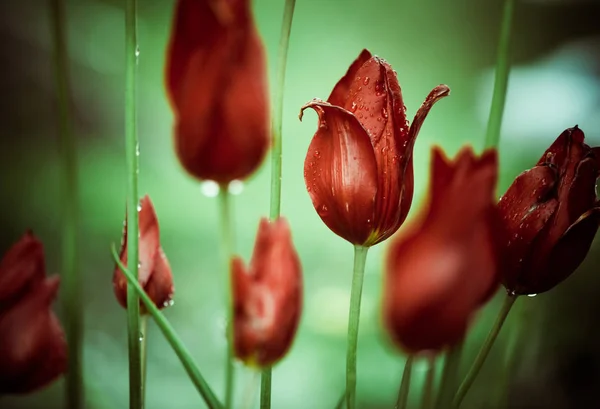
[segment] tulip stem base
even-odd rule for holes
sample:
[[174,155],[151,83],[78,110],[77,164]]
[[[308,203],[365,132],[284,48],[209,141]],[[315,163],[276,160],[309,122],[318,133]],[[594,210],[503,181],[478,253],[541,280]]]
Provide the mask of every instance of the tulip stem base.
[[464,344],[464,338],[449,349],[446,355],[440,388],[440,389],[436,405],[436,409],[444,409],[448,408],[455,392],[459,374],[460,366]]
[[395,409],[406,409],[407,405],[410,388],[413,360],[413,355],[409,355],[406,360],[402,376],[397,399]]
[[350,302],[347,343],[346,376],[346,409],[355,409],[356,393],[357,372],[356,368],[359,324],[364,273],[368,248],[363,246],[355,245],[354,250],[354,263],[352,284]]
[[112,254],[115,261],[125,276],[130,286],[142,302],[164,336],[182,363],[188,375],[207,405],[211,409],[222,409],[223,407],[210,387],[201,374],[191,355],[167,319],[145,292],[133,274],[122,263],[114,245],[112,247]]
[[221,225],[222,251],[224,255],[224,267],[225,275],[224,279],[225,285],[226,325],[227,352],[226,357],[225,384],[225,409],[231,409],[233,401],[234,375],[235,368],[234,363],[233,328],[233,304],[231,274],[231,261],[233,253],[233,235],[230,204],[230,197],[227,184],[220,185],[219,196],[219,205],[221,216]]
[[474,382],[486,359],[504,323],[512,307],[518,296],[510,293],[507,293],[495,322],[470,369],[460,386],[452,402],[452,408],[457,409],[459,408],[468,391]]
[[436,355],[430,354],[427,357],[427,368],[422,398],[421,407],[423,409],[432,409],[434,400],[435,384],[435,365],[436,361],[435,356]]
[[271,406],[271,387],[272,371],[271,366],[263,370],[261,374],[261,378],[260,401],[260,409],[269,409]]
[[59,111],[59,140],[62,157],[62,206],[63,210],[62,221],[63,225],[62,234],[62,268],[63,304],[65,312],[65,325],[68,348],[68,370],[66,376],[66,409],[82,409],[84,403],[82,350],[83,336],[83,314],[81,304],[81,277],[78,268],[77,245],[78,240],[79,210],[77,165],[77,141],[72,130],[70,107],[70,94],[68,60],[68,55],[65,31],[65,0],[51,0],[52,30],[54,48],[54,65]]

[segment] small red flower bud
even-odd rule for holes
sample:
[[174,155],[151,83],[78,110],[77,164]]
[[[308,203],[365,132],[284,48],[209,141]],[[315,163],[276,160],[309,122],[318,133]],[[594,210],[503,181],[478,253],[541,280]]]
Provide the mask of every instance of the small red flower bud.
[[596,198],[596,181],[600,173],[600,151],[584,143],[584,133],[577,126],[564,131],[548,149],[535,166],[519,175],[500,200],[499,207],[508,235],[504,243],[506,263],[503,267],[502,276],[504,284],[508,290],[517,294],[537,294],[550,290],[571,275],[585,259],[600,223],[600,205]]
[[264,49],[253,20],[250,0],[178,0],[167,55],[166,80],[167,91],[175,116],[175,140],[176,150],[183,167],[192,175],[200,179],[208,179],[223,183],[245,178],[255,171],[262,161],[269,146],[269,111],[265,56]]
[[63,331],[58,320],[52,311],[51,306],[59,287],[59,276],[46,278],[44,256],[42,243],[28,231],[6,254],[0,263],[0,350],[0,394],[18,394],[32,392],[47,385],[67,371],[67,346]]
[[478,159],[469,148],[464,148],[453,162],[449,162],[437,147],[433,151],[430,189],[428,205],[414,225],[392,242],[387,260],[383,313],[386,326],[394,341],[410,352],[426,350],[439,350],[458,341],[465,334],[470,318],[479,306],[489,299],[499,284],[497,269],[499,258],[499,243],[494,236],[498,234],[499,219],[495,205],[494,191],[497,178],[497,156],[494,150],[487,151]]
[[[171,269],[160,243],[158,220],[151,199],[147,195],[142,198],[138,212],[139,216],[139,264],[138,275],[140,284],[157,307],[162,309],[172,304],[172,299],[174,292],[174,287]],[[127,305],[127,280],[120,268],[116,265],[113,277],[113,287],[118,301],[125,309]],[[127,267],[127,224],[125,224],[120,254],[120,261]],[[145,306],[140,301],[141,313],[147,313]]]
[[274,223],[262,218],[259,226],[253,255],[249,268],[245,267],[243,262],[238,256],[232,260],[232,282],[234,297],[234,344],[236,356],[247,363],[261,367],[270,366],[280,360],[290,348],[299,323],[302,305],[302,277],[300,261],[293,244],[289,227],[285,219],[279,218]]
[[305,160],[304,171],[305,183],[314,206],[324,223],[336,234],[354,244],[369,246],[376,244],[391,236],[405,220],[411,205],[413,193],[413,175],[412,152],[415,140],[423,122],[434,103],[450,93],[448,86],[440,85],[432,90],[418,111],[410,128],[405,113],[405,108],[396,74],[387,62],[364,49],[333,90],[327,102],[315,99],[301,108],[300,119],[305,108],[313,108],[319,116],[319,127],[312,140]]

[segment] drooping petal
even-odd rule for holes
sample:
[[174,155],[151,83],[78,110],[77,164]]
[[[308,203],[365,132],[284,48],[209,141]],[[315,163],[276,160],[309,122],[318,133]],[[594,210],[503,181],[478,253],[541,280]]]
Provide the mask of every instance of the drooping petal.
[[311,141],[304,165],[304,173],[306,185],[314,206],[324,223],[335,233],[354,244],[364,244],[373,230],[374,204],[377,188],[377,165],[369,136],[353,114],[343,109],[324,102],[314,101],[301,108],[313,108],[319,116],[319,128]]
[[0,262],[0,306],[9,304],[22,295],[22,293],[33,285],[38,284],[44,279],[46,273],[45,268],[44,252],[42,243],[29,231],[7,251]]
[[433,105],[441,99],[451,94],[448,86],[442,84],[437,86],[430,92],[421,106],[418,110],[410,126],[406,148],[408,151],[412,152],[413,146],[422,125],[429,112]]
[[338,82],[332,91],[327,101],[332,105],[343,107],[345,107],[348,97],[351,85],[359,68],[371,58],[372,54],[367,50],[363,49],[357,59],[352,63],[347,72]]
[[0,393],[26,393],[45,386],[66,371],[67,356],[66,351],[66,344],[62,330],[51,310],[50,306],[56,295],[59,285],[59,277],[55,276],[47,279],[36,285],[15,305],[0,315],[0,331],[3,335],[0,339]]

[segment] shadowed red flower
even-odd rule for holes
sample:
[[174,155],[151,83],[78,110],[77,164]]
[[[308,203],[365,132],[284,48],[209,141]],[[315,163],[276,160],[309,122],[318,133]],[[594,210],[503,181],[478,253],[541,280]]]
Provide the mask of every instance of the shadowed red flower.
[[502,272],[503,281],[508,290],[517,294],[535,294],[548,291],[571,275],[586,257],[598,228],[600,220],[600,206],[596,198],[595,185],[600,172],[600,149],[590,147],[584,143],[584,134],[577,126],[564,131],[548,149],[535,166],[519,175],[500,200],[499,207],[505,225],[509,234],[504,242],[506,263]]
[[412,154],[414,143],[423,122],[434,103],[449,94],[449,88],[442,84],[433,89],[417,112],[411,126],[407,121],[400,87],[395,73],[387,62],[364,49],[344,76],[335,86],[327,102],[315,99],[301,108],[300,119],[305,108],[313,108],[319,116],[319,127],[310,144],[304,166],[305,183],[314,206],[324,223],[335,233],[353,244],[371,246],[391,236],[405,220],[411,205],[413,193],[413,173]]
[[[138,209],[139,219],[139,268],[138,273],[139,283],[158,308],[163,308],[171,305],[174,292],[173,278],[169,263],[160,244],[158,220],[151,199],[147,195],[142,198]],[[120,268],[116,265],[113,277],[113,287],[118,301],[125,309],[127,305],[127,280]],[[125,224],[120,254],[120,261],[127,267],[127,224]],[[145,306],[140,302],[142,314],[147,312]]]
[[200,179],[208,179],[223,183],[245,178],[255,171],[260,164],[269,146],[269,117],[268,94],[264,50],[253,20],[250,0],[178,0],[167,55],[166,80],[167,91],[175,116],[175,140],[176,150],[183,167],[192,175]]
[[439,148],[434,148],[432,155],[432,167],[428,206],[421,214],[420,219],[392,243],[387,260],[383,313],[386,326],[394,341],[409,351],[436,350],[455,343],[464,335],[470,319],[475,310],[491,297],[499,283],[497,268],[500,247],[495,235],[501,235],[494,194],[497,177],[497,156],[494,150],[487,151],[478,159],[469,148],[463,148],[454,161],[450,163]]
[[43,244],[31,232],[27,232],[6,254],[0,263],[0,335],[0,394],[18,394],[32,392],[45,386],[55,380],[67,370],[67,346],[61,325],[51,309],[51,305],[56,296],[59,285],[59,276],[46,278]]
[[262,367],[271,366],[282,358],[289,349],[298,326],[302,307],[302,275],[300,261],[293,245],[290,229],[285,219],[279,218],[274,223],[262,218],[259,226],[253,255],[249,268],[245,267],[243,262],[238,256],[232,260],[232,281],[234,296],[234,344],[236,356],[248,364]]

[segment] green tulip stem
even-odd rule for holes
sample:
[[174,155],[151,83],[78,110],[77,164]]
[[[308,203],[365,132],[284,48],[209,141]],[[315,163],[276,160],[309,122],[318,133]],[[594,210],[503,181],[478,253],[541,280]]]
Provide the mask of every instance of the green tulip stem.
[[486,359],[504,323],[512,307],[518,296],[507,292],[507,294],[504,300],[495,322],[479,352],[469,371],[462,382],[452,402],[452,408],[458,409],[467,393],[474,382]]
[[407,407],[408,399],[410,388],[413,360],[414,359],[413,355],[409,355],[406,360],[402,376],[397,399],[395,409],[406,409]]
[[81,306],[81,278],[78,265],[77,245],[78,241],[79,211],[77,164],[77,142],[72,130],[70,107],[70,94],[68,58],[65,30],[66,24],[64,0],[51,0],[51,19],[54,50],[54,66],[58,98],[59,114],[59,140],[62,157],[62,224],[62,271],[63,305],[65,312],[65,326],[67,338],[69,360],[65,386],[66,402],[67,409],[82,409],[84,400],[82,357],[83,329],[83,312]]
[[231,409],[233,401],[234,379],[235,372],[234,361],[233,330],[233,303],[231,273],[231,262],[233,254],[233,232],[231,216],[230,199],[230,195],[228,189],[228,184],[222,184],[219,190],[219,205],[221,216],[221,226],[222,250],[224,255],[225,285],[226,324],[227,351],[226,358],[225,383],[225,409]]
[[[138,277],[139,250],[138,189],[139,151],[137,128],[137,70],[138,58],[137,21],[137,0],[126,0],[125,25],[126,52],[125,95],[125,141],[127,172],[127,258],[133,277]],[[144,405],[144,395],[142,345],[146,337],[141,332],[139,299],[132,286],[128,284],[127,295],[127,307],[129,360],[129,375],[130,409],[142,409]]]
[[436,361],[435,356],[436,355],[430,354],[427,357],[427,368],[423,390],[421,406],[422,409],[432,409],[434,399],[435,373],[435,365]]
[[436,405],[436,409],[444,409],[448,408],[455,392],[459,374],[460,364],[464,346],[464,338],[449,349],[446,354],[440,387],[440,389]]
[[512,22],[515,0],[504,0],[504,4],[501,27],[500,37],[498,47],[494,86],[485,142],[485,148],[497,148],[500,140],[500,133],[507,91],[510,67],[509,58],[509,51]]
[[[280,38],[276,76],[276,83],[274,88],[272,118],[272,132],[273,144],[271,154],[271,174],[270,219],[275,220],[280,216],[281,208],[282,159],[282,136],[283,114],[284,90],[287,59],[291,29],[296,0],[286,0],[284,10]],[[270,366],[262,369],[261,380],[260,403],[260,409],[270,409],[271,405],[272,368]]]
[[357,356],[358,336],[362,291],[366,259],[369,247],[354,245],[354,263],[352,284],[350,300],[347,343],[346,376],[346,405],[347,409],[355,409],[356,405],[357,361]]
[[112,254],[115,261],[125,276],[132,289],[143,303],[167,341],[180,360],[189,377],[209,408],[212,409],[222,409],[223,407],[195,364],[191,354],[187,349],[167,319],[164,315],[153,302],[138,282],[135,276],[120,261],[118,254],[114,245],[112,247]]

